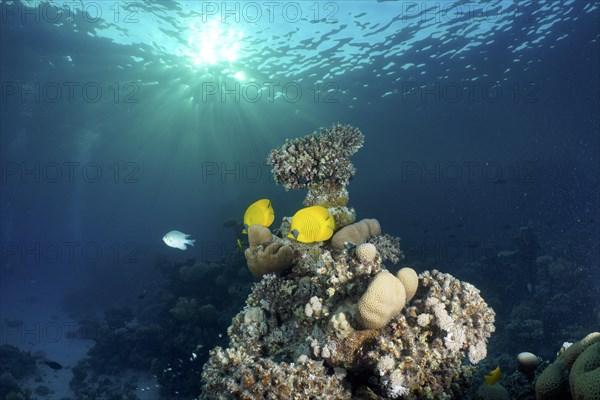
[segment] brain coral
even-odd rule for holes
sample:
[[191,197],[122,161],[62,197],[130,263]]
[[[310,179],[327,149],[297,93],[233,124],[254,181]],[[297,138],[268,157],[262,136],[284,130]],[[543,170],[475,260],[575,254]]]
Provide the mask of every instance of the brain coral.
[[416,293],[418,286],[418,276],[415,270],[411,268],[407,267],[400,269],[396,275],[397,279],[401,281],[406,290],[406,297],[407,301],[410,301]]
[[375,258],[377,254],[377,250],[375,246],[370,243],[363,243],[356,247],[356,254],[359,260],[364,263],[372,262]]
[[585,400],[600,399],[600,342],[596,342],[581,353],[572,366],[569,377],[569,382],[573,399],[576,400]]
[[[538,377],[535,383],[536,400],[561,400],[569,397],[569,372],[582,354],[589,348],[597,343],[600,343],[600,332],[594,332],[589,334],[581,340],[572,344],[562,353],[558,356],[556,360],[545,369]],[[586,399],[588,397],[580,397]]]
[[536,369],[539,363],[539,358],[535,354],[528,352],[522,352],[517,355],[517,369],[525,374],[529,374],[533,373]]
[[363,294],[358,302],[358,321],[361,326],[366,329],[378,329],[383,327],[394,317],[401,311],[405,304],[406,298],[405,288],[399,280],[390,273],[386,271],[381,271],[375,277],[364,294]]
[[500,384],[497,383],[492,385],[486,384],[482,384],[479,388],[475,399],[486,400],[511,400],[510,394],[506,388]]
[[380,235],[381,233],[380,223],[375,219],[364,219],[358,222],[345,226],[334,234],[331,240],[331,243],[334,248],[340,249],[344,248],[345,243],[351,243],[355,245],[359,245],[367,241],[370,237]]

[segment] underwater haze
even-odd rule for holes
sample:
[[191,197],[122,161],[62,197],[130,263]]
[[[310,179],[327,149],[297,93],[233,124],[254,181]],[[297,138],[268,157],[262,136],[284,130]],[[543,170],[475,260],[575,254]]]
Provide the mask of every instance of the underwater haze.
[[[0,1],[0,324],[0,397],[8,399],[153,399],[316,398],[310,387],[318,382],[321,398],[454,399],[492,398],[488,390],[502,388],[502,398],[540,399],[544,372],[567,342],[600,352],[596,339],[578,342],[600,328],[600,3],[585,0],[391,1],[10,1]],[[420,274],[415,298],[376,328],[366,324],[359,305],[384,269],[393,273],[406,266]],[[452,300],[434,297],[435,282],[461,282],[465,310],[470,284],[480,291],[476,310],[487,323],[473,326],[450,313],[466,338],[456,348],[447,343],[461,333],[411,317],[411,312],[443,320],[425,305]],[[339,228],[367,218],[377,220],[381,229],[337,248],[324,226]],[[442,362],[411,353],[408,332],[425,332],[432,354],[447,354]],[[285,250],[289,260],[280,269],[256,273],[273,266],[259,257],[270,242]],[[600,392],[583,394],[575,378],[551,398],[600,399]],[[332,214],[326,225],[313,213],[309,222],[290,219],[298,210],[317,204]],[[243,225],[259,224],[270,229],[269,239],[252,242]],[[304,244],[290,233],[296,226],[322,230]],[[523,372],[517,353],[533,352],[538,360],[531,371]],[[351,333],[341,334],[332,327],[343,313]],[[364,261],[361,243],[373,243],[377,256]],[[275,217],[269,221],[269,208],[249,209],[258,199],[268,199]],[[413,372],[414,364],[456,372]],[[481,345],[488,355],[476,360],[468,354]],[[335,260],[337,271],[327,270],[328,259]],[[564,367],[574,377],[578,363]],[[293,365],[310,372],[305,379]],[[388,357],[393,368],[376,361]]]

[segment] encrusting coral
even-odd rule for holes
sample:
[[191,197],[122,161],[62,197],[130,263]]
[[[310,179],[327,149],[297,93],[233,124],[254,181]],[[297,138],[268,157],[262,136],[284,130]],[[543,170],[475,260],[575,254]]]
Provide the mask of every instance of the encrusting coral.
[[[493,331],[495,315],[474,286],[435,270],[419,273],[404,270],[399,278],[388,272],[382,262],[388,260],[396,263],[402,256],[398,239],[383,234],[376,220],[365,220],[342,229],[352,228],[337,238],[318,243],[302,243],[285,238],[289,229],[289,218],[284,218],[280,230],[284,238],[272,237],[273,242],[289,248],[293,256],[292,265],[276,274],[267,273],[254,285],[243,310],[234,317],[228,330],[229,347],[212,349],[202,374],[203,390],[199,399],[339,399],[362,398],[385,399],[460,399],[471,380],[473,367],[465,359],[474,364],[485,358],[487,341]],[[277,182],[292,188],[308,188],[312,194],[306,199],[332,199],[333,187],[343,192],[354,170],[346,159],[362,145],[362,135],[354,128],[337,125],[320,136],[316,135],[287,142],[283,148],[272,152],[269,157]],[[332,165],[333,150],[327,150],[320,141],[335,145],[335,152],[341,159],[338,166]],[[360,250],[344,243],[369,243],[368,257]],[[405,306],[406,292],[411,292],[412,300]],[[322,203],[331,210],[341,205]]]

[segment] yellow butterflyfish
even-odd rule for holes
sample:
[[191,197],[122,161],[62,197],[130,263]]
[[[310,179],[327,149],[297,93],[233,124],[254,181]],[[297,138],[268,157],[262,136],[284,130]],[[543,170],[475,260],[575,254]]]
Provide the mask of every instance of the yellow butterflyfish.
[[266,199],[262,199],[255,202],[249,206],[246,210],[243,218],[244,228],[242,233],[247,234],[247,229],[250,225],[257,224],[268,227],[273,223],[274,219],[274,211],[271,205],[270,200]]
[[497,368],[490,372],[490,374],[485,376],[484,379],[485,379],[485,383],[491,385],[495,384],[499,379],[501,375],[501,371],[499,366],[497,366]]
[[334,219],[326,208],[321,206],[311,206],[299,210],[292,218],[290,232],[287,238],[292,238],[303,243],[309,243],[323,241],[330,239],[333,234],[335,227]]

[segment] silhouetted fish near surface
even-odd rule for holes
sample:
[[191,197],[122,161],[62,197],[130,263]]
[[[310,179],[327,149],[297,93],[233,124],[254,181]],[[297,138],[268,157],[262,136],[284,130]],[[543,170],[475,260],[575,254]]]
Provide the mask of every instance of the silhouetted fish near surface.
[[48,360],[41,361],[49,367],[55,370],[59,370],[63,368],[63,366],[57,362],[52,361]]

